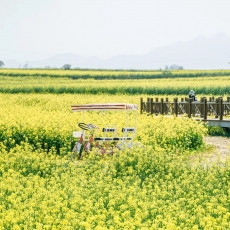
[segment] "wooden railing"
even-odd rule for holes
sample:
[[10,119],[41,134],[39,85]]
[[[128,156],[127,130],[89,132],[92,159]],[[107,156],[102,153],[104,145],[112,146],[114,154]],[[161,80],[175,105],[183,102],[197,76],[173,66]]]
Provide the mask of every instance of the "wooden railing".
[[173,101],[169,101],[168,98],[155,98],[147,98],[146,102],[143,101],[143,98],[140,98],[140,113],[147,112],[145,113],[159,115],[157,114],[168,115],[176,115],[174,116],[182,115],[186,115],[189,117],[199,117],[205,120],[209,118],[215,118],[223,121],[223,116],[230,116],[230,97],[227,97],[227,99],[225,102],[222,97],[215,98],[210,96],[207,100],[207,97],[202,97],[199,101],[195,101],[191,98],[182,98],[179,100],[178,98],[174,98]]

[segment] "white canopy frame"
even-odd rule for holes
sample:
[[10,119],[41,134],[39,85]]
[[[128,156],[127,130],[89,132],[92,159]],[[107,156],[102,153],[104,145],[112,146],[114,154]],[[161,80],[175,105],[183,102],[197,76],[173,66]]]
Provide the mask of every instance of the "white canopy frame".
[[138,105],[136,104],[118,103],[104,103],[100,104],[93,104],[75,105],[71,106],[71,108],[73,112],[82,111],[94,111],[92,110],[99,111],[104,111],[109,110],[107,111],[116,110],[114,111],[123,110],[138,110]]
[[[129,126],[128,116],[128,112],[131,111],[136,111],[137,115],[138,113],[138,106],[137,104],[121,103],[102,103],[100,104],[91,104],[75,105],[71,106],[72,112],[83,112],[82,115],[82,120],[84,123],[84,112],[87,111],[126,111],[126,126]],[[137,126],[137,117],[136,115],[135,126]]]

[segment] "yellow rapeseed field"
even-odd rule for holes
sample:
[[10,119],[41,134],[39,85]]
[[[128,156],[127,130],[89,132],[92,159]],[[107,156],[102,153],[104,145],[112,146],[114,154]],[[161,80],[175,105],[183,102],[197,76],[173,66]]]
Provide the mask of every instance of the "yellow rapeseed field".
[[[162,72],[168,72],[163,70],[108,70],[104,69],[100,70],[100,69],[96,70],[92,69],[73,69],[69,70],[51,69],[11,69],[3,68],[1,69],[0,70],[0,75],[7,76],[54,76],[58,77],[67,76],[83,76],[81,77],[88,76],[102,76],[100,77],[109,76],[123,76],[125,77],[133,75],[139,76],[141,75],[152,76],[162,74]],[[195,76],[229,76],[230,72],[230,70],[174,70],[172,71],[168,71],[172,73],[172,75]]]
[[94,70],[47,70],[5,69],[0,69],[0,93],[54,93],[59,94],[63,93],[90,94],[109,94],[113,95],[118,94],[141,95],[139,94],[160,95],[187,95],[191,88],[198,94],[204,96],[211,95],[217,95],[219,96],[228,95],[230,90],[230,71],[226,70],[212,71],[168,71],[130,71]]
[[117,102],[140,104],[140,97],[161,97],[158,95],[167,95],[171,101],[175,95],[184,97],[192,87],[201,96],[229,96],[230,71],[168,71],[74,70],[50,70],[0,69],[0,229],[50,229],[71,230],[136,229],[147,230],[152,229],[185,230],[206,229],[230,229],[230,161],[228,157],[224,162],[220,159],[211,163],[202,156],[210,150],[205,146],[203,138],[207,133],[207,127],[203,123],[187,118],[168,118],[138,113],[137,134],[134,140],[134,148],[114,149],[114,154],[103,154],[95,147],[89,152],[83,152],[83,158],[77,153],[72,151],[77,139],[72,136],[73,131],[79,131],[78,123],[84,121],[98,126],[97,134],[102,136],[102,128],[114,123],[118,129],[118,136],[122,135],[121,131],[128,120],[131,125],[135,124],[135,114],[131,113],[127,119],[125,112],[86,112],[83,117],[81,113],[71,112],[71,105]]
[[[229,161],[214,163],[205,167],[203,160],[196,156],[196,163],[190,159],[204,148],[203,138],[208,129],[201,123],[188,119],[153,117],[146,114],[138,115],[137,136],[135,140],[141,142],[142,146],[121,151],[117,150],[114,155],[102,155],[94,149],[89,153],[84,153],[83,159],[73,158],[72,148],[76,140],[72,136],[72,132],[78,129],[77,123],[82,120],[82,113],[72,113],[70,106],[74,104],[79,104],[109,102],[139,103],[139,96],[118,95],[62,94],[0,94],[0,229],[147,229],[230,229],[230,186]],[[101,129],[109,123],[118,125],[120,129],[124,126],[125,116],[124,112],[106,113],[93,112],[95,113],[85,113],[84,118],[86,122],[98,125]],[[130,122],[135,119],[131,115]]]
[[79,79],[77,80],[64,77],[57,77],[57,78],[37,76],[33,77],[29,76],[20,77],[0,76],[0,92],[5,93],[54,93],[59,94],[63,93],[90,94],[121,94],[138,95],[142,94],[155,95],[187,95],[192,88],[198,94],[203,96],[212,95],[217,95],[219,96],[228,95],[230,90],[230,76],[222,77],[204,77],[196,79],[192,78],[150,79],[116,79],[112,80],[106,79],[101,80],[91,79]]

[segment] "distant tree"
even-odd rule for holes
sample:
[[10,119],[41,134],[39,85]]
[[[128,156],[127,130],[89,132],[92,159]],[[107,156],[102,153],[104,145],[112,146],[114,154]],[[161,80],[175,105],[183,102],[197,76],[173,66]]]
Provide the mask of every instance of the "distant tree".
[[28,62],[26,62],[23,66],[23,68],[26,68],[27,70],[28,66]]
[[167,65],[165,68],[165,70],[183,70],[183,66],[180,66],[175,64],[168,67]]
[[62,69],[67,70],[71,69],[71,65],[69,64],[65,64],[62,68]]
[[171,65],[170,68],[172,70],[183,70],[183,66],[181,66],[174,64],[175,65]]
[[4,65],[3,61],[0,61],[0,67],[4,66]]

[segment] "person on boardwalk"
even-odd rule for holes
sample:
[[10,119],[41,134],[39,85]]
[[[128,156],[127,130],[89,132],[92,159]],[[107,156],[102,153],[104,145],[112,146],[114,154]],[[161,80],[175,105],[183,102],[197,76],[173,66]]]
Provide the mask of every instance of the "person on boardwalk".
[[196,98],[195,93],[193,90],[190,90],[189,94],[189,98],[192,98],[194,102],[195,100],[196,102]]

